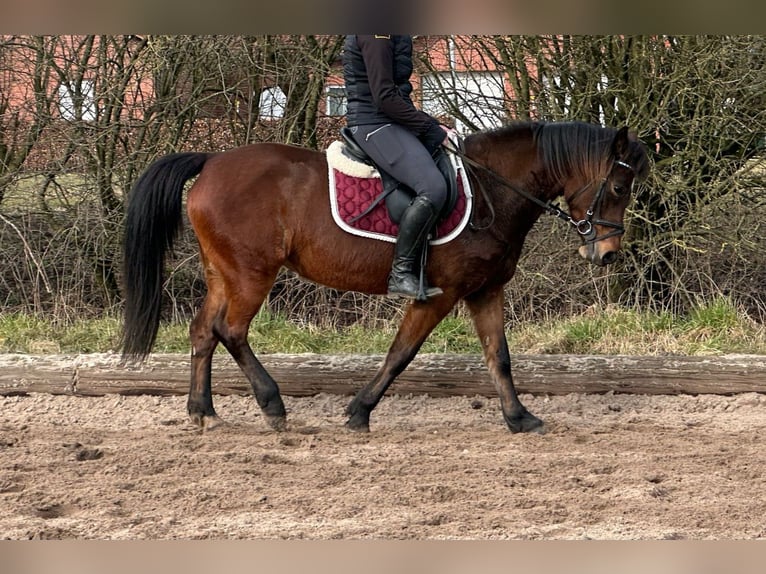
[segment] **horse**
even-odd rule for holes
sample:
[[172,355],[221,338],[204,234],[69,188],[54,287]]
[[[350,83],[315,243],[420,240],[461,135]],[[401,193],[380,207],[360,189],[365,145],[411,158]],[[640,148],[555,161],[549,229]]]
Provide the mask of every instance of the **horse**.
[[[207,290],[201,306],[189,325],[191,372],[187,411],[193,424],[205,431],[222,423],[214,408],[211,387],[213,352],[221,342],[247,377],[266,423],[276,431],[286,430],[286,410],[277,384],[257,358],[247,340],[249,325],[268,295],[280,269],[287,268],[307,280],[339,290],[385,295],[393,254],[392,244],[347,233],[335,224],[330,213],[326,153],[282,143],[259,142],[217,153],[179,152],[158,158],[138,177],[128,200],[123,241],[124,317],[121,345],[124,361],[144,361],[154,345],[160,321],[165,258],[183,225],[182,202],[186,187],[186,212],[196,238]],[[545,211],[560,217],[576,230],[580,238],[579,254],[592,265],[605,266],[617,260],[624,228],[623,218],[635,184],[647,178],[650,162],[644,145],[628,127],[614,128],[581,122],[530,122],[512,124],[466,136],[460,151],[475,191],[471,224],[449,242],[431,247],[427,268],[427,283],[442,288],[443,294],[424,301],[409,301],[395,336],[374,377],[361,388],[346,407],[346,428],[369,433],[371,413],[399,374],[408,366],[431,331],[460,301],[464,301],[481,343],[484,361],[499,397],[504,421],[511,432],[544,432],[543,421],[528,411],[519,398],[512,379],[511,360],[504,329],[504,286],[513,276],[528,232]],[[569,212],[553,203],[563,196]]]

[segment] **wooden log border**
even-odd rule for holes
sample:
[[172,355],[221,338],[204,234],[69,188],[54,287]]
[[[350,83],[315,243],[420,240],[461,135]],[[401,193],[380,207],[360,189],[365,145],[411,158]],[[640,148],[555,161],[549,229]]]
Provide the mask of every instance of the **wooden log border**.
[[[766,355],[686,356],[626,356],[522,355],[512,357],[514,381],[519,392],[537,394],[600,393],[667,394],[734,394],[746,392],[766,393]],[[142,365],[123,365],[116,354],[56,355],[28,355],[0,354],[0,395],[5,396],[39,393],[99,396],[108,394],[131,395],[182,395],[188,392],[190,364],[188,356],[175,354],[153,354]],[[310,396],[322,393],[349,395],[354,393],[370,380],[382,360],[382,355],[359,355],[273,354],[260,356],[261,362],[278,383],[283,394],[289,396]],[[462,395],[497,396],[481,357],[472,355],[424,354],[418,356],[389,389],[390,394],[425,394],[436,397]],[[218,394],[250,395],[250,386],[237,366],[227,354],[215,356],[213,367],[213,393]]]

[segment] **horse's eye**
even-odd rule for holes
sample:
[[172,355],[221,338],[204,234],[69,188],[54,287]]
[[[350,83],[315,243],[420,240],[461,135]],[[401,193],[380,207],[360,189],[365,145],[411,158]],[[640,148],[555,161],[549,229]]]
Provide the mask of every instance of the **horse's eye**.
[[618,196],[623,196],[630,192],[631,188],[630,186],[626,186],[621,184],[613,183],[613,189],[614,193]]

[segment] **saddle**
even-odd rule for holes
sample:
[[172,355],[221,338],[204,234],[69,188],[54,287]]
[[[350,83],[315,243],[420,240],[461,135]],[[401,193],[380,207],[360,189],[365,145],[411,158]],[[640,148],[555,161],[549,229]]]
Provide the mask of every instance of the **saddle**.
[[[401,217],[416,195],[414,191],[410,188],[379,168],[360,146],[355,141],[349,127],[343,127],[340,131],[343,143],[341,152],[353,161],[361,162],[376,170],[380,174],[383,190],[364,212],[356,216],[350,223],[362,218],[373,210],[383,200],[390,218],[396,224],[400,223]],[[447,182],[447,199],[439,215],[439,220],[442,220],[451,214],[456,205],[460,191],[458,185],[457,174],[446,152],[440,147],[434,154],[434,161]]]

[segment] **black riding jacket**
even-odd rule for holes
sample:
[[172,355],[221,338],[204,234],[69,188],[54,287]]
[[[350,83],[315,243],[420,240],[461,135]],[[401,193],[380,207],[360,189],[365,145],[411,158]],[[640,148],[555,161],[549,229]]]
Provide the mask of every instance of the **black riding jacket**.
[[396,123],[408,129],[418,137],[429,150],[436,149],[446,136],[436,119],[415,107],[411,99],[412,87],[410,79],[413,70],[412,53],[412,40],[410,36],[385,35],[348,35],[345,41],[343,55],[343,66],[347,100],[347,122],[348,126],[390,123]]

